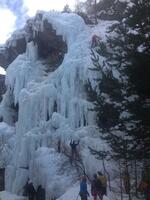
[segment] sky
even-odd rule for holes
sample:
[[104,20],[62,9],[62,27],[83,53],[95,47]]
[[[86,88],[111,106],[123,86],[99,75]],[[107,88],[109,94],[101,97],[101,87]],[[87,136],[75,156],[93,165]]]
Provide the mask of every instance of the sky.
[[52,10],[57,10],[62,11],[65,5],[68,4],[71,9],[73,9],[76,0],[0,0],[0,44],[3,44],[10,36],[12,32],[16,29],[21,28],[24,24],[27,18],[35,15],[37,10],[43,10],[47,11]]
[[5,74],[5,70],[0,66],[0,74],[4,74],[3,75]]

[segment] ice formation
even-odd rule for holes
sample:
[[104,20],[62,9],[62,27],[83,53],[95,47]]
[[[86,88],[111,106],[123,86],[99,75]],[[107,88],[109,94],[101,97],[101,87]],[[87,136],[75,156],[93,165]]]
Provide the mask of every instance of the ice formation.
[[[60,138],[64,147],[69,149],[69,143],[71,139],[80,139],[80,153],[86,168],[88,172],[92,174],[94,170],[102,168],[102,164],[98,161],[89,153],[88,146],[93,144],[95,148],[105,148],[105,144],[100,143],[100,140],[97,141],[98,135],[95,128],[95,115],[90,109],[93,105],[86,100],[87,96],[84,86],[87,80],[91,78],[91,73],[89,69],[92,65],[90,57],[91,35],[99,30],[92,30],[84,24],[83,20],[78,16],[73,14],[54,12],[43,13],[43,21],[39,21],[34,30],[38,28],[42,30],[42,23],[46,18],[56,31],[56,35],[61,35],[68,45],[68,50],[61,65],[53,72],[45,73],[45,65],[38,59],[37,52],[37,46],[32,41],[27,44],[27,48],[25,53],[19,56],[11,63],[7,69],[6,80],[7,91],[0,106],[0,114],[5,122],[15,128],[15,133],[12,138],[15,138],[13,150],[13,156],[10,162],[6,166],[6,190],[10,191],[17,194],[22,194],[24,186],[29,176],[36,188],[40,183],[46,190],[46,198],[57,197],[61,195],[77,178],[75,169],[71,167],[66,156],[57,152],[57,143]],[[105,40],[105,30],[108,24],[106,22],[101,27],[101,37]],[[13,118],[17,119],[15,123]],[[67,167],[63,169],[64,164]],[[94,166],[90,163],[94,162]]]

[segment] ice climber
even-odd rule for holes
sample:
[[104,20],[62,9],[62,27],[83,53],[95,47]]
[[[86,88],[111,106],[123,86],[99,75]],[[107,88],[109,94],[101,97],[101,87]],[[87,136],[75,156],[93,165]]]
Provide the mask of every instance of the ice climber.
[[80,186],[80,190],[79,195],[80,193],[81,200],[87,200],[87,199],[89,195],[89,193],[87,189],[87,183],[86,176],[83,176],[81,179]]
[[58,139],[57,148],[59,154],[61,151],[61,139]]
[[92,37],[92,41],[91,48],[92,48],[96,47],[99,43],[100,41],[100,37],[96,35],[93,35]]
[[77,142],[76,143],[73,139],[73,142],[72,139],[70,143],[71,151],[71,160],[75,160],[73,159],[79,158],[79,156],[77,150],[77,146],[79,145],[79,141]]

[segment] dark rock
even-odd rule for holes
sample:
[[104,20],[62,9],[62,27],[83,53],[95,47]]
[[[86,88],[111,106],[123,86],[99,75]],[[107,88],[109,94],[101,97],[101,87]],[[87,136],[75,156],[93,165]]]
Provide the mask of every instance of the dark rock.
[[16,57],[20,54],[24,53],[26,49],[26,41],[24,36],[23,38],[19,39],[21,38],[15,40],[14,42],[16,43],[15,46],[13,44],[9,45],[9,44],[4,47],[2,51],[0,48],[0,65],[4,68],[6,69],[11,62],[12,64],[13,59],[14,61]]
[[0,74],[0,103],[2,99],[2,94],[4,94],[6,90],[5,83],[5,76]]
[[82,12],[78,12],[75,14],[77,14],[81,17],[82,17],[85,23],[86,24],[93,25],[95,23],[93,22],[92,21],[88,16],[86,13]]
[[60,35],[56,35],[56,31],[53,28],[51,24],[49,24],[47,20],[43,20],[43,28],[41,32],[40,26],[38,26],[39,22],[42,22],[42,13],[38,13],[34,18],[28,20],[23,30],[24,35],[23,33],[20,37],[12,37],[6,44],[4,48],[0,48],[0,65],[4,68],[6,69],[11,62],[20,54],[24,53],[26,50],[27,42],[33,41],[33,42],[37,44],[38,48],[38,59],[40,59],[45,60],[45,64],[50,68],[46,70],[48,71],[52,71],[60,65],[63,60],[64,56],[64,55],[67,51],[67,45],[63,40],[62,36]]

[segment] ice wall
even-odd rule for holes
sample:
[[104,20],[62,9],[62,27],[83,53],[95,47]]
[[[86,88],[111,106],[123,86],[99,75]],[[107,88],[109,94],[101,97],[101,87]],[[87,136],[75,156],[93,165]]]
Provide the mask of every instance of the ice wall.
[[[52,12],[43,14],[43,20],[47,19],[56,31],[56,34],[62,35],[68,46],[68,51],[62,63],[54,72],[48,73],[45,72],[45,66],[42,61],[38,60],[37,51],[37,46],[32,42],[27,44],[26,53],[20,55],[11,63],[7,69],[6,81],[7,91],[1,104],[0,114],[7,123],[15,126],[16,130],[16,142],[12,161],[6,169],[6,189],[15,193],[21,194],[26,181],[30,176],[36,188],[40,183],[46,190],[46,199],[58,196],[64,192],[69,185],[73,182],[73,178],[76,174],[75,170],[69,168],[70,165],[67,157],[62,154],[57,154],[57,143],[60,137],[64,147],[69,149],[69,143],[70,139],[81,139],[93,133],[89,133],[88,129],[83,131],[83,128],[94,124],[94,114],[89,110],[92,106],[86,99],[86,94],[84,85],[89,76],[88,68],[91,66],[90,51],[90,33],[88,28],[80,17],[74,14]],[[18,120],[14,125],[13,118],[15,114],[10,108],[12,104],[19,107],[18,116]],[[61,186],[56,192],[56,189],[61,180]],[[65,170],[61,170],[63,165],[68,166]],[[39,28],[42,29],[42,22],[40,22]],[[85,142],[82,140],[84,146]]]

